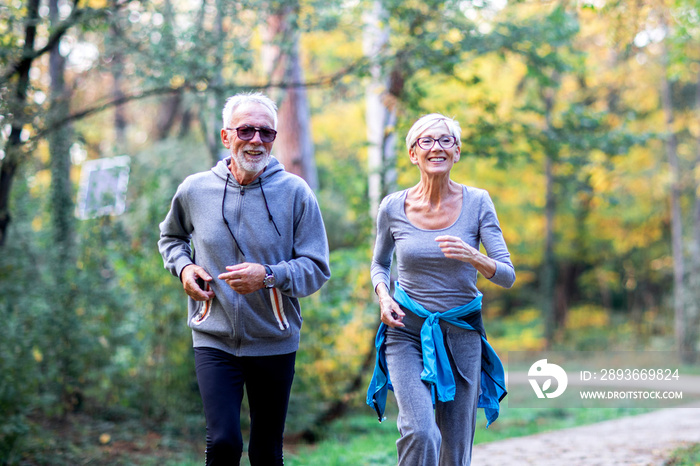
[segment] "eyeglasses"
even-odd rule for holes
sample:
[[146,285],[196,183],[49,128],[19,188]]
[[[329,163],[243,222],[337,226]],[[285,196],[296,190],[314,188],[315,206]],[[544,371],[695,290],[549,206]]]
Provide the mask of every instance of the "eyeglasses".
[[436,139],[429,137],[422,137],[417,139],[414,143],[414,145],[418,145],[421,149],[426,150],[431,150],[437,140],[439,146],[443,149],[449,149],[456,145],[456,137],[452,136],[442,136]]
[[273,142],[275,139],[278,132],[270,128],[264,127],[257,127],[246,125],[235,128],[225,128],[228,130],[232,130],[236,131],[238,138],[244,141],[249,141],[253,139],[257,131],[260,135],[261,142],[268,143]]

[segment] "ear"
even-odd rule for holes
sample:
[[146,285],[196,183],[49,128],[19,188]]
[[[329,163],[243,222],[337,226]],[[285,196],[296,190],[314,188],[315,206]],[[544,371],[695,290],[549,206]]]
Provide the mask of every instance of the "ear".
[[230,144],[231,142],[229,138],[229,134],[227,130],[223,129],[221,129],[221,139],[223,144],[225,148],[229,149],[230,148]]
[[415,153],[414,148],[410,148],[412,149],[409,149],[409,157],[412,164],[417,165],[418,163],[418,158],[416,154]]
[[457,163],[460,159],[461,154],[461,150],[459,146],[457,146],[456,149],[455,157],[454,158],[454,162]]

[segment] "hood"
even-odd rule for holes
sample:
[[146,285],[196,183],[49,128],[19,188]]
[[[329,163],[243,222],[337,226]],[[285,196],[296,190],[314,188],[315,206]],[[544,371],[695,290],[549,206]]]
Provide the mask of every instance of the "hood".
[[[228,167],[231,161],[231,156],[229,156],[224,159],[219,161],[211,170],[220,178],[224,181],[228,179],[230,184],[236,187],[240,187],[241,186],[236,179],[232,176]],[[276,173],[284,170],[284,166],[272,155],[269,162],[262,174],[250,185],[260,183],[264,184],[267,180],[270,177]]]

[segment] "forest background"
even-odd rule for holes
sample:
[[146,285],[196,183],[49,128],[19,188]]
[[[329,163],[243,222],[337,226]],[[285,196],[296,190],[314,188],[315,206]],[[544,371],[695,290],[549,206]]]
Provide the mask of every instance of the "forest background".
[[[498,352],[544,349],[675,351],[691,364],[698,354],[700,274],[700,17],[697,0],[591,1],[388,0],[176,1],[166,0],[6,0],[0,7],[0,305],[4,318],[0,342],[0,464],[55,454],[63,442],[40,434],[75,415],[117,423],[138,422],[137,432],[169,432],[179,439],[203,437],[201,407],[194,375],[190,332],[185,323],[186,301],[179,282],[164,270],[157,250],[158,226],[180,181],[192,173],[208,169],[221,157],[220,112],[226,97],[240,91],[264,91],[280,104],[280,133],[274,151],[288,169],[304,177],[318,194],[331,246],[332,279],[321,291],[302,301],[305,321],[287,432],[311,441],[323,438],[326,423],[362,407],[371,365],[378,314],[368,274],[377,202],[386,194],[416,184],[419,172],[409,162],[402,140],[413,121],[426,112],[443,112],[463,125],[463,157],[451,173],[456,181],[490,191],[518,275],[514,288],[503,291],[480,278],[487,334]],[[122,215],[78,216],[80,167],[88,160],[128,155],[130,159],[126,209]],[[107,433],[98,442],[114,443]]]

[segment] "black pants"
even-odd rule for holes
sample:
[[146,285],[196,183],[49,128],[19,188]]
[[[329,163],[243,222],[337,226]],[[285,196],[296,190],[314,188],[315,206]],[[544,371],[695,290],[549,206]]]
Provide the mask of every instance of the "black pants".
[[238,357],[213,348],[195,348],[195,367],[206,418],[207,429],[206,466],[239,465],[243,449],[240,418],[244,386],[246,391],[250,408],[251,423],[248,455],[252,466],[283,465],[283,434],[290,393],[294,375],[295,353],[271,356],[253,357]]

